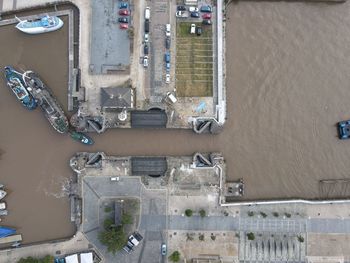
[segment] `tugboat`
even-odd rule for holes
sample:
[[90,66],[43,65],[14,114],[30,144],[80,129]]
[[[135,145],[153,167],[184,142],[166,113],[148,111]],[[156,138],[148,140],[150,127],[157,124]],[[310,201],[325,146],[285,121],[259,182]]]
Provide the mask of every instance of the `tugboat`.
[[16,26],[16,28],[25,33],[32,34],[38,34],[50,32],[55,31],[59,29],[64,25],[63,21],[59,18],[55,16],[49,16],[47,15],[38,19],[30,20],[20,20],[20,19],[16,17],[16,18],[19,22]]
[[40,79],[38,75],[31,71],[26,71],[23,75],[23,80],[28,87],[27,89],[30,93],[37,101],[39,105],[45,116],[53,128],[58,132],[62,134],[67,133],[69,129],[69,125],[68,120],[62,108],[58,102],[53,95],[51,91]]
[[15,71],[12,67],[8,66],[7,66],[3,69],[5,69],[5,77],[7,80],[7,84],[16,96],[19,101],[28,109],[30,110],[34,110],[37,106],[37,104],[35,100],[29,93],[25,86],[24,82],[23,82],[21,74]]
[[71,138],[86,145],[91,145],[95,142],[90,137],[80,132],[72,131],[74,132],[70,132],[70,134]]

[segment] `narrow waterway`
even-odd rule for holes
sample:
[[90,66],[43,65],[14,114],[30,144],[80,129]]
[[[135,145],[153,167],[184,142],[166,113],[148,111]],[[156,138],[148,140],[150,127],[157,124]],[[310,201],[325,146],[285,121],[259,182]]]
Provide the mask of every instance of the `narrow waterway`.
[[[93,147],[86,147],[75,142],[66,136],[56,134],[39,111],[29,112],[20,105],[3,81],[0,82],[0,148],[3,152],[0,162],[0,181],[11,191],[6,199],[10,215],[3,220],[3,224],[16,227],[27,243],[70,236],[74,233],[74,226],[70,223],[69,202],[65,189],[72,174],[67,162],[76,151],[104,151],[110,155],[190,155],[194,152],[222,151],[228,164],[229,179],[243,178],[246,184],[245,199],[289,197],[319,198],[319,179],[349,178],[350,164],[350,141],[338,141],[335,123],[340,120],[350,118],[350,109],[348,105],[350,98],[349,86],[350,52],[350,3],[329,5],[321,3],[251,2],[238,2],[229,7],[227,25],[227,71],[228,119],[223,133],[216,135],[196,135],[192,131],[170,130],[135,130],[125,129],[109,131],[99,136],[92,135],[96,142]],[[26,36],[10,26],[0,28],[0,68],[8,64],[24,69],[32,69],[40,74],[66,108],[68,55],[67,50],[67,25],[60,31],[38,36]]]

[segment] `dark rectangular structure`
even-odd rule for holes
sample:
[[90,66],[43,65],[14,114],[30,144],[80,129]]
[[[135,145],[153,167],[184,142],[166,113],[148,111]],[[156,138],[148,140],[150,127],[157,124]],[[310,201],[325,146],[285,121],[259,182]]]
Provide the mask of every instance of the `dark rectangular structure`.
[[148,175],[154,177],[164,176],[167,170],[167,162],[166,157],[132,157],[131,159],[132,175],[137,176],[141,176]]

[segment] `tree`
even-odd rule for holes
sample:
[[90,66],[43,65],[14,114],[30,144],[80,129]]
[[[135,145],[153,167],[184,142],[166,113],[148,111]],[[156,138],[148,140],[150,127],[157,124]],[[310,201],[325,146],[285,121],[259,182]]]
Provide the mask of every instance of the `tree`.
[[300,235],[298,235],[297,238],[300,243],[303,243],[304,241],[304,237],[303,237]]
[[108,252],[114,253],[115,255],[117,251],[121,250],[127,241],[127,238],[122,227],[120,226],[118,227],[114,227],[109,230],[104,231],[99,233],[98,237],[100,242],[107,247]]
[[187,217],[191,217],[193,215],[193,211],[191,209],[187,209],[185,210],[185,214]]
[[168,257],[170,261],[175,262],[179,262],[180,260],[180,253],[177,251],[175,251]]
[[121,222],[123,225],[128,224],[132,224],[133,222],[132,217],[131,215],[127,213],[123,213],[122,216]]
[[288,219],[289,218],[291,217],[291,214],[286,212],[285,215]]
[[274,217],[278,217],[279,215],[279,213],[278,212],[274,212],[272,213]]
[[203,209],[202,208],[199,212],[199,213],[202,218],[206,216],[206,211]]
[[193,241],[194,239],[192,234],[188,233],[186,235],[186,241]]
[[114,220],[111,218],[106,218],[104,221],[104,229],[107,231],[111,229],[114,225]]
[[250,232],[246,234],[248,235],[247,236],[248,240],[255,240],[255,236],[254,233]]

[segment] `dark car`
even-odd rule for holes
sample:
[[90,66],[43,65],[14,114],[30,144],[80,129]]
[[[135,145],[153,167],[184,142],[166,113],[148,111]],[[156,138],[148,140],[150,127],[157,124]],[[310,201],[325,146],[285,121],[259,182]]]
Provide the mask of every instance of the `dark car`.
[[149,33],[149,20],[145,20],[145,33]]
[[194,18],[199,18],[200,16],[199,12],[191,12],[191,15],[190,16]]
[[350,139],[350,120],[346,120],[348,121],[342,121],[338,123],[338,129],[339,135],[339,139]]
[[149,47],[146,43],[144,46],[144,54],[147,55],[148,55],[149,51]]
[[171,44],[171,40],[170,37],[166,37],[165,44],[166,49],[170,49]]
[[206,19],[202,21],[202,24],[205,25],[210,25],[213,23],[211,22],[213,21],[209,20]]
[[211,6],[207,5],[203,5],[205,6],[201,6],[200,11],[202,12],[211,13],[212,11],[212,10]]
[[119,19],[118,17],[118,22],[123,23],[128,23],[128,18],[126,17],[120,17]]
[[133,246],[129,244],[128,244],[124,246],[123,249],[125,252],[130,253],[132,252]]
[[186,11],[186,7],[182,5],[178,5],[180,6],[177,6],[177,10],[180,11]]
[[196,29],[196,33],[199,37],[202,33],[202,28],[199,26],[197,26]]

